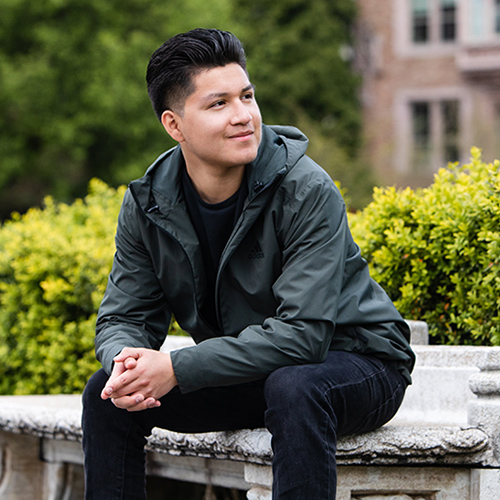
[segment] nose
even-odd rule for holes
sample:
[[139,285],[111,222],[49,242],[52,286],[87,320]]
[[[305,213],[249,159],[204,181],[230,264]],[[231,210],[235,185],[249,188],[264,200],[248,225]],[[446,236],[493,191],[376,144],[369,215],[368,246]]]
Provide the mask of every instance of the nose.
[[235,105],[232,119],[230,124],[235,125],[246,124],[250,122],[252,118],[252,115],[246,104],[238,100]]

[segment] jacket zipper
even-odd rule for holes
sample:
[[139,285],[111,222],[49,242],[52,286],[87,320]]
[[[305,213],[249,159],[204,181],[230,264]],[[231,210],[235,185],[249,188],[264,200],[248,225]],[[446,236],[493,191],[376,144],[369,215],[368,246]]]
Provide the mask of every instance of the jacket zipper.
[[[154,226],[158,228],[180,247],[186,257],[191,273],[191,281],[193,284],[193,290],[195,290],[195,273],[188,253],[183,246],[180,241],[176,238],[168,231],[156,222],[155,222],[153,218],[148,216],[156,212],[161,213],[158,205],[156,204],[148,209],[144,210],[141,207],[133,188],[130,185],[130,190],[138,208]],[[198,302],[195,295],[193,301],[195,305],[197,318],[204,324],[205,328],[216,336],[217,332],[214,331],[212,327],[208,324],[200,313]],[[173,310],[169,312],[173,315]]]
[[[240,217],[238,220],[238,227],[234,229],[229,239],[226,244],[221,256],[220,263],[217,273],[215,289],[215,305],[217,322],[221,331],[223,332],[223,327],[221,319],[220,310],[219,290],[220,278],[230,257],[234,253],[235,249],[230,254],[226,256],[226,250],[241,228],[243,216],[246,210],[252,201],[269,189],[270,189],[276,184],[275,188],[277,189],[279,182],[285,175],[287,171],[287,167],[283,167],[280,171],[279,170],[273,179],[272,179],[266,184],[255,182],[253,189],[255,193],[254,197],[250,201],[243,209]],[[248,226],[247,231],[251,228]]]

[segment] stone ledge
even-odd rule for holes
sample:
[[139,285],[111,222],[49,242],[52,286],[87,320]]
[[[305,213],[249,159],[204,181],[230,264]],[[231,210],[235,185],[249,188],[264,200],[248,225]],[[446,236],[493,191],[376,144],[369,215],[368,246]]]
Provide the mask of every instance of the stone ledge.
[[411,345],[416,355],[416,368],[423,366],[433,366],[445,368],[450,367],[467,367],[478,371],[485,366],[496,366],[500,369],[500,347],[482,346],[455,345],[451,346],[435,345]]
[[182,434],[163,429],[155,428],[148,442],[148,450],[182,456],[195,456],[203,458],[213,458],[225,460],[242,461],[262,465],[270,465],[272,460],[271,439],[270,433],[265,429],[214,432],[195,434]]
[[[373,432],[339,438],[337,454],[339,465],[371,464],[386,465],[416,464],[425,465],[455,464],[470,465],[493,465],[488,437],[484,432],[475,427],[401,426],[389,424]],[[60,395],[56,396],[0,396],[0,429],[11,433],[26,434],[56,440],[77,441],[81,439],[81,403],[79,395]],[[155,428],[147,446],[150,451],[164,453],[175,456],[186,456],[241,461],[268,466],[272,459],[270,432],[264,429],[192,434],[183,434]]]
[[[489,461],[489,444],[488,435],[476,428],[440,427],[436,428],[418,427],[404,427],[387,425],[373,432],[339,438],[337,450],[337,460],[339,465],[362,465],[366,464],[389,465],[415,464],[426,465],[458,464],[463,465],[483,465]],[[181,434],[156,428],[149,441],[149,450],[176,455],[233,460],[263,465],[270,465],[272,460],[271,437],[267,430],[263,429],[197,434]]]
[[408,464],[431,465],[457,464],[464,465],[482,465],[490,461],[489,452],[489,437],[481,430],[474,427],[463,428],[459,427],[428,427],[420,426],[404,427],[387,425],[370,433],[344,437],[339,440],[337,452],[338,463],[342,465],[349,465],[353,464],[404,465]]
[[38,437],[74,441],[80,441],[82,433],[81,428],[81,395],[32,395],[30,396],[0,396],[0,430],[13,433],[32,435]]

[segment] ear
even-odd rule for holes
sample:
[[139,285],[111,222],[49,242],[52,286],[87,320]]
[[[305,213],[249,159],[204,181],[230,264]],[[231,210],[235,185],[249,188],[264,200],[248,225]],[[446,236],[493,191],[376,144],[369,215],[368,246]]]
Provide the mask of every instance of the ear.
[[176,141],[180,143],[184,140],[180,124],[181,118],[178,114],[173,111],[169,110],[165,110],[162,114],[161,118],[161,122],[164,128],[169,135]]

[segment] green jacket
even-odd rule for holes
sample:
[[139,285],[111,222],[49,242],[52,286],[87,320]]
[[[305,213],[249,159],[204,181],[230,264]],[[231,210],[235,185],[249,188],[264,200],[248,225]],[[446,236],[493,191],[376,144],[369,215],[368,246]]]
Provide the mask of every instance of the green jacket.
[[98,317],[96,332],[96,353],[107,373],[111,371],[113,359],[125,346],[158,349],[164,341],[172,313],[182,328],[191,334],[197,345],[172,352],[172,361],[181,392],[189,392],[203,387],[228,385],[263,378],[279,367],[323,361],[329,350],[343,350],[370,354],[395,362],[409,382],[415,356],[409,346],[409,329],[384,291],[369,276],[368,268],[351,236],[341,195],[329,176],[305,154],[308,139],[294,127],[263,127],[262,141],[256,161],[247,166],[248,198],[221,257],[216,281],[216,310],[220,331],[214,331],[199,313],[206,296],[203,260],[196,234],[188,215],[181,187],[183,156],[178,146],[158,158],[142,178],[130,184],[120,212],[116,237],[116,255]]

